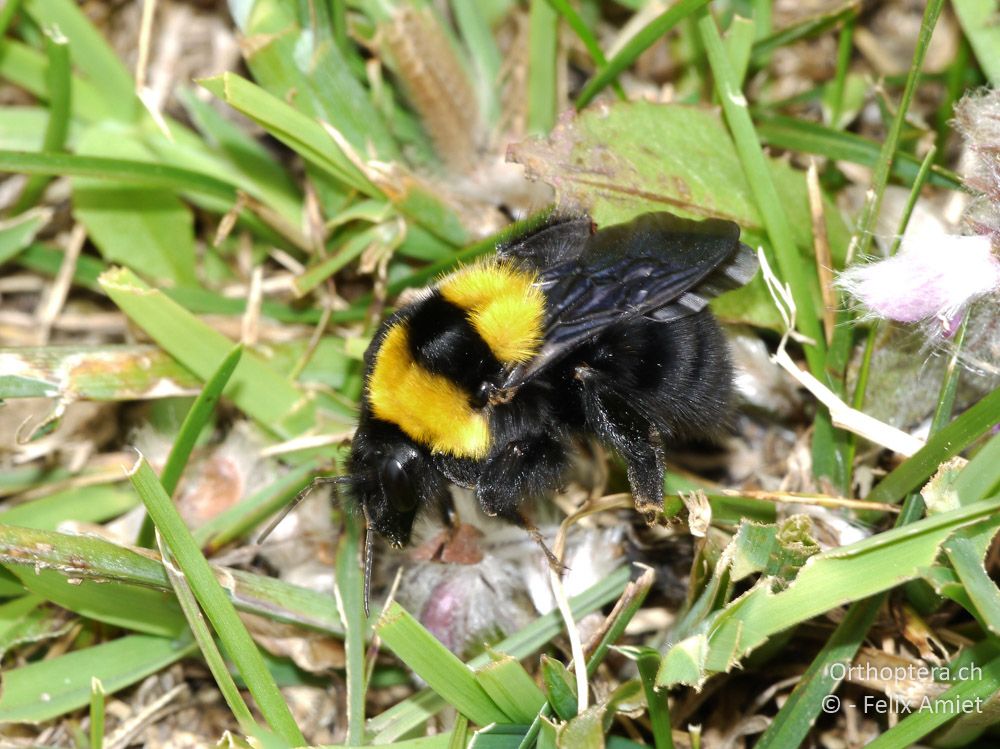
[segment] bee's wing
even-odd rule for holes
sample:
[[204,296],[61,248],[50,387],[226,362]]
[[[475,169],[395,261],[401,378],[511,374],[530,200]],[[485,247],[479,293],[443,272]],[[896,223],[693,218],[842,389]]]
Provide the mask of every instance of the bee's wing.
[[714,219],[698,222],[679,218],[668,213],[646,214],[629,223],[611,227],[587,237],[576,254],[540,271],[540,282],[546,297],[546,323],[542,348],[532,360],[514,370],[505,384],[508,388],[525,383],[553,363],[617,323],[642,316],[666,323],[701,310],[713,296],[746,283],[756,270],[756,260],[751,250],[739,242],[739,227],[731,222]]

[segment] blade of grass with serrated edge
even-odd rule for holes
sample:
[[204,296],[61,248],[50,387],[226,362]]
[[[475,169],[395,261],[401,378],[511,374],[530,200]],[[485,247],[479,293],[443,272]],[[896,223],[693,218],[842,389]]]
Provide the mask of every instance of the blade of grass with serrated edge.
[[[217,369],[208,380],[188,412],[175,438],[160,476],[161,483],[169,496],[173,496],[198,438],[211,417],[224,389],[244,353],[242,344],[237,344],[227,355]],[[138,545],[149,547],[153,545],[153,527],[148,514],[139,533]]]
[[546,702],[545,696],[519,661],[508,655],[499,655],[476,672],[475,679],[497,705],[516,723],[528,723],[533,720],[540,709]]
[[[48,111],[48,119],[43,137],[42,150],[46,152],[57,152],[63,150],[69,130],[71,98],[71,76],[70,53],[68,41],[55,29],[46,32],[45,47],[48,66],[46,73],[46,82],[49,94]],[[33,206],[41,196],[50,179],[45,175],[33,175],[28,181],[12,211],[15,215]]]
[[[780,591],[774,592],[766,585],[758,585],[722,610],[714,613],[700,627],[701,631],[674,646],[665,654],[657,682],[664,687],[677,683],[694,684],[711,674],[732,668],[736,659],[755,650],[772,635],[838,606],[881,593],[919,576],[938,556],[941,544],[962,526],[981,521],[1000,523],[996,514],[1000,501],[997,497],[919,520],[850,545],[815,555],[801,568],[795,579]],[[692,649],[697,653],[697,663],[691,661]]]
[[204,659],[226,703],[244,734],[251,735],[260,735],[260,730],[229,671],[198,605],[197,601],[183,573],[177,568],[170,552],[162,542],[162,538],[156,537],[166,573],[179,603]]
[[300,747],[306,743],[286,703],[269,672],[259,651],[216,578],[159,480],[144,458],[140,459],[130,474],[130,478],[146,507],[166,545],[174,555],[204,612],[211,623],[227,654],[233,662],[254,698],[269,727],[291,745]]
[[[596,37],[576,10],[567,0],[548,0],[549,4],[564,18],[569,26],[576,34],[586,48],[597,68],[601,69],[607,66],[607,60]],[[627,97],[620,83],[615,79],[611,85],[619,99],[625,101]]]
[[584,87],[575,103],[576,109],[582,109],[596,97],[598,93],[628,67],[647,49],[660,39],[671,29],[681,21],[708,4],[709,0],[681,0],[655,18],[628,41],[622,49],[609,60],[606,66],[602,67]]
[[166,668],[166,667],[198,651],[195,642],[144,635],[129,635],[108,642],[4,670],[4,688],[0,698],[0,723],[42,722],[88,705],[91,698],[93,677],[100,678],[106,693],[114,693]]
[[[105,272],[100,279],[101,286],[123,312],[169,353],[198,376],[207,380],[219,367],[227,352],[232,349],[233,342],[198,319],[157,290],[150,287],[127,269],[117,268]],[[252,352],[245,352],[226,389],[226,394],[246,413],[284,440],[293,437],[313,425],[315,404],[288,380],[272,369]]]
[[[107,583],[111,581],[164,591],[170,591],[169,582],[160,562],[130,548],[117,545],[97,537],[26,528],[0,524],[0,563],[11,568],[29,568],[32,575],[36,567],[56,570],[66,577]],[[214,567],[218,576],[227,581],[226,591],[239,610],[277,621],[287,622],[342,637],[343,631],[333,600],[327,595],[270,577],[224,567]],[[77,563],[82,559],[87,561],[83,568]]]
[[813,284],[806,281],[809,271],[795,245],[790,228],[747,107],[746,100],[737,84],[715,22],[709,12],[702,11],[697,21],[699,34],[706,51],[715,81],[715,86],[745,174],[772,245],[774,254],[783,279],[789,283],[798,313],[797,322],[802,332],[814,342],[803,346],[810,370],[817,377],[824,377],[825,353],[825,339],[813,299]]
[[359,552],[362,529],[356,515],[345,511],[343,529],[337,547],[335,565],[335,597],[345,634],[344,639],[346,670],[348,727],[347,744],[351,746],[362,746],[365,738],[366,670],[365,644],[368,626],[368,621],[365,613],[364,588]]
[[[368,728],[380,743],[388,743],[406,734],[446,707],[445,701],[431,690],[424,690],[368,721]],[[507,653],[518,658],[523,658],[564,630],[564,623],[558,611],[553,611],[540,617],[526,627],[493,646],[494,651]],[[626,566],[622,566],[584,592],[569,599],[570,607],[577,618],[593,611],[618,597],[624,589],[632,571]],[[476,668],[487,663],[490,656],[483,654],[469,661],[469,667]]]
[[393,602],[387,610],[383,612],[374,628],[386,646],[452,706],[472,721],[482,726],[492,723],[510,723],[511,719],[496,704],[478,683],[472,670],[445,647],[397,603]]
[[[839,678],[833,667],[838,663],[849,663],[855,656],[886,599],[887,591],[864,600],[853,603],[831,637],[810,664],[806,672],[759,741],[760,749],[778,748],[800,743],[825,706],[824,698],[833,693],[843,677],[843,672]],[[942,383],[939,399],[939,407],[931,426],[931,433],[936,434],[944,427],[951,413],[951,405],[960,372],[955,366],[957,360],[953,359]],[[898,528],[918,520],[923,513],[924,507],[919,495],[910,495],[904,504],[894,526]],[[949,539],[942,546],[946,550],[953,539]],[[934,157],[930,156],[925,162],[925,168]],[[979,500],[983,496],[976,496],[968,502]],[[955,536],[959,536],[964,532],[960,529]]]

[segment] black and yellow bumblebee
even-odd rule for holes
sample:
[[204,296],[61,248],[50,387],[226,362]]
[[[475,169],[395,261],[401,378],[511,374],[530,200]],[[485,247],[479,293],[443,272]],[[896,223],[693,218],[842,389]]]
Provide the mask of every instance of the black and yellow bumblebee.
[[[365,385],[345,483],[364,515],[369,533],[378,533],[396,547],[407,545],[416,514],[428,508],[452,517],[450,483],[472,489],[484,513],[532,528],[524,512],[526,502],[550,494],[565,481],[579,440],[596,440],[623,458],[637,509],[653,520],[663,508],[664,443],[716,429],[726,418],[733,377],[725,338],[706,305],[713,296],[746,283],[757,268],[753,252],[739,241],[740,227],[722,219],[692,221],[659,211],[598,231],[588,216],[554,217],[532,232],[497,248],[496,255],[451,273],[384,322],[365,353]],[[367,543],[366,577],[370,574],[371,544]]]

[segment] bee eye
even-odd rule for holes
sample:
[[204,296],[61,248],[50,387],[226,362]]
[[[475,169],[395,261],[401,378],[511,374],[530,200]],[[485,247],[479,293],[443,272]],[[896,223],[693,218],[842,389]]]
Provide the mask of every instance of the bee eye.
[[484,381],[479,386],[470,399],[471,406],[476,409],[481,409],[485,407],[489,401],[489,398],[494,388],[492,383]]
[[382,477],[383,492],[394,510],[401,513],[411,512],[417,506],[417,498],[414,486],[401,462],[397,459],[391,459],[385,465]]

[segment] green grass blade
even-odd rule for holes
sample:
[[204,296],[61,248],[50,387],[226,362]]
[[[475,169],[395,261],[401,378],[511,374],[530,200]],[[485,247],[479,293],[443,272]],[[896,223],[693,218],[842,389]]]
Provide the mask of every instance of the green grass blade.
[[681,21],[708,4],[708,0],[681,0],[658,16],[639,32],[595,74],[582,90],[575,103],[576,109],[581,109],[589,103],[609,84],[616,79],[619,74],[630,66],[642,53],[656,42]]
[[[120,546],[96,537],[61,533],[0,524],[0,562],[23,579],[32,583],[52,570],[62,577],[62,588],[67,591],[85,588],[89,582],[95,583],[94,594],[79,594],[80,604],[91,605],[98,599],[86,597],[104,595],[110,603],[114,601],[115,589],[106,584],[110,581],[134,587],[147,593],[169,592],[171,588],[161,563],[134,549]],[[225,591],[239,610],[277,621],[285,622],[342,637],[343,629],[334,602],[329,596],[270,577],[218,566],[217,574],[231,582]],[[160,632],[169,631],[173,624],[163,611],[170,602],[161,598],[144,600],[141,607],[129,604],[138,610],[130,611],[123,605],[123,613],[129,617],[147,616]],[[66,579],[84,582],[73,585],[66,583]],[[83,568],[77,563],[82,559],[88,562]],[[34,577],[36,568],[42,570],[41,575]]]
[[1000,488],[1000,435],[994,435],[975,455],[956,480],[953,488],[963,504],[981,500],[997,492]]
[[[24,89],[46,102],[50,96],[46,79],[47,62],[44,54],[37,50],[13,39],[5,38],[2,43],[2,54],[0,54],[0,77]],[[74,117],[86,122],[93,122],[111,119],[116,119],[114,113],[110,111],[98,87],[80,76],[73,76],[71,105]]]
[[852,0],[842,6],[815,16],[809,17],[758,40],[754,45],[752,55],[752,62],[758,66],[764,63],[775,49],[792,44],[798,41],[821,34],[856,15],[860,7],[860,0]]
[[936,471],[940,464],[962,451],[987,430],[1000,422],[1000,390],[995,390],[959,416],[953,422],[929,438],[925,446],[886,476],[865,498],[869,501],[895,503],[900,501],[908,492],[912,491]]
[[742,87],[749,66],[756,27],[751,20],[739,16],[735,16],[725,34],[725,46],[735,78],[737,85]]
[[[584,45],[598,69],[606,67],[608,63],[596,37],[573,6],[568,0],[548,0],[550,4],[565,20]],[[615,79],[611,84],[618,98],[624,101],[627,97],[620,83]]]
[[[878,143],[853,133],[844,132],[816,123],[809,122],[795,118],[758,111],[756,115],[758,132],[764,144],[787,150],[815,154],[834,160],[846,161],[872,167],[877,164],[880,148]],[[900,151],[894,155],[891,167],[891,175],[909,186],[914,184],[920,171],[922,161],[910,154]],[[956,190],[964,190],[961,178],[952,171],[933,165],[927,179],[929,184]]]
[[997,497],[919,520],[850,545],[812,556],[786,588],[774,593],[766,580],[698,625],[696,632],[674,646],[665,654],[658,678],[659,685],[697,684],[711,674],[729,670],[744,656],[758,647],[774,634],[838,606],[883,592],[922,575],[936,561],[942,545],[958,528],[979,521],[989,522],[995,528],[1000,522],[996,514],[1000,501]]
[[376,632],[387,646],[445,700],[472,721],[483,727],[491,723],[510,723],[511,719],[497,705],[479,684],[473,671],[449,651],[397,603],[393,602],[387,610],[382,613],[375,627]]
[[[127,269],[112,269],[101,276],[101,287],[127,315],[165,350],[198,376],[207,380],[216,372],[233,345],[231,341],[196,318],[159,291],[152,289]],[[246,352],[243,356],[225,391],[243,411],[260,422],[265,427],[286,440],[297,435],[313,424],[314,405],[288,380],[251,352]]]
[[90,711],[89,715],[90,725],[89,737],[91,749],[101,749],[104,745],[105,719],[105,693],[104,688],[99,678],[92,676],[91,689]]
[[491,128],[495,126],[500,115],[500,104],[497,94],[497,84],[500,79],[502,61],[500,52],[482,8],[480,4],[463,0],[452,0],[449,4],[458,28],[475,70],[478,81],[475,87],[481,111],[486,122]]
[[476,681],[501,710],[516,723],[530,723],[546,702],[545,696],[519,661],[510,656],[499,656],[478,670],[475,675]]
[[344,512],[344,528],[338,544],[335,566],[335,591],[338,610],[344,627],[344,638],[346,665],[348,727],[347,744],[351,746],[362,746],[365,738],[365,709],[367,688],[365,646],[368,624],[364,609],[364,586],[359,549],[359,542],[362,532],[357,516]]
[[[237,344],[224,359],[217,370],[208,380],[188,412],[173,443],[160,477],[165,490],[169,496],[173,497],[182,475],[199,436],[210,419],[225,387],[243,354],[242,344]],[[153,529],[149,515],[140,532],[139,545],[150,547],[153,543]]]
[[0,151],[0,172],[20,173],[29,175],[72,176],[126,182],[152,187],[156,187],[207,196],[230,202],[236,202],[236,190],[232,185],[211,176],[180,168],[150,162],[70,154],[34,153]]
[[654,739],[654,745],[656,749],[674,749],[667,695],[656,691],[656,676],[660,661],[659,652],[654,649],[645,647],[623,647],[618,650],[636,662],[642,682],[648,709],[651,729]]
[[558,25],[559,16],[546,0],[531,0],[529,17],[528,104],[527,124],[529,133],[548,133],[555,124],[557,105],[557,71]]
[[952,0],[951,4],[962,30],[972,47],[980,66],[993,87],[1000,88],[1000,56],[997,52],[1000,47],[1000,24],[998,24],[998,10],[995,0]]
[[73,0],[25,0],[23,7],[41,27],[56,27],[69,41],[74,63],[97,88],[108,109],[116,119],[129,122],[134,121],[139,111],[138,100],[134,94],[134,82],[132,76],[97,29]]
[[791,746],[799,746],[813,725],[822,708],[824,698],[834,693],[841,679],[835,678],[839,671],[830,667],[835,664],[851,663],[885,600],[885,594],[878,594],[873,597],[853,604],[811,663],[767,729],[755,745],[755,749],[780,749]]
[[160,478],[166,492],[172,496],[176,489],[188,460],[200,434],[210,419],[225,387],[240,361],[244,350],[242,344],[237,344],[230,350],[217,369],[208,380],[188,412],[175,439],[161,474]]
[[0,266],[15,258],[31,244],[37,234],[50,220],[52,215],[51,210],[44,208],[34,208],[11,218],[0,222]]
[[259,651],[223,590],[159,480],[146,461],[141,458],[130,477],[164,541],[173,554],[229,657],[233,661],[256,702],[269,727],[291,745],[300,747],[306,743],[285,701],[273,680]]
[[868,749],[904,749],[915,745],[923,738],[945,723],[955,718],[955,714],[981,712],[1000,690],[1000,657],[982,666],[977,666],[976,678],[960,681],[930,702],[927,708],[912,713],[866,745]]
[[137,498],[126,487],[108,484],[87,485],[59,491],[0,510],[0,524],[54,531],[67,518],[84,523],[100,523],[122,515],[137,504]]
[[[42,150],[48,152],[57,152],[63,150],[69,130],[71,102],[71,71],[69,45],[66,39],[55,31],[46,32],[45,44],[48,67],[46,74],[46,80],[49,96],[48,118],[42,144]],[[34,205],[41,196],[49,179],[41,175],[34,175],[28,181],[12,212],[19,213]]]
[[902,95],[896,112],[888,132],[885,137],[873,175],[868,199],[859,219],[855,256],[866,257],[873,239],[875,225],[880,213],[881,205],[890,174],[894,154],[897,150],[908,110],[920,76],[924,60],[934,28],[943,6],[943,0],[928,0],[922,20],[916,47]]
[[198,605],[197,601],[182,572],[177,568],[170,552],[161,541],[159,546],[165,569],[175,594],[204,659],[228,707],[236,719],[241,731],[248,735],[258,735],[260,730],[229,671]]
[[[368,727],[379,743],[386,743],[402,737],[436,714],[446,706],[444,700],[431,690],[425,690],[369,720]],[[558,611],[552,611],[536,620],[518,632],[492,647],[495,651],[506,653],[518,658],[525,657],[563,631],[564,623]],[[619,568],[583,593],[570,599],[571,610],[577,618],[595,610],[618,597],[625,588],[631,573],[627,565]],[[468,665],[474,669],[485,665],[490,658],[486,653],[471,660]]]
[[43,722],[88,705],[91,699],[93,678],[99,678],[107,693],[114,693],[143,679],[196,652],[197,648],[193,642],[145,635],[130,635],[106,643],[66,653],[49,659],[35,661],[17,668],[4,669],[4,690],[0,696],[0,723]]
[[715,85],[746,176],[772,245],[782,277],[789,283],[798,313],[797,321],[802,332],[815,343],[804,346],[811,372],[818,377],[822,377],[825,363],[825,340],[814,302],[815,272],[810,281],[806,274],[809,269],[802,261],[794,242],[790,227],[747,108],[746,100],[739,87],[728,60],[716,23],[709,13],[703,12],[697,23],[715,80]]

